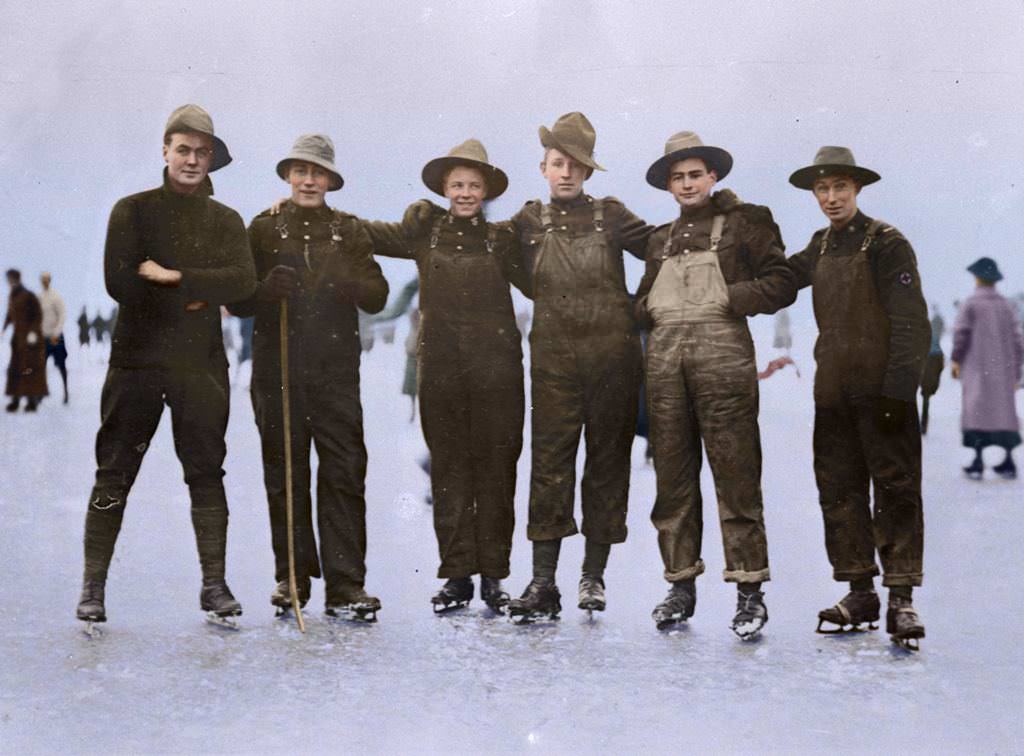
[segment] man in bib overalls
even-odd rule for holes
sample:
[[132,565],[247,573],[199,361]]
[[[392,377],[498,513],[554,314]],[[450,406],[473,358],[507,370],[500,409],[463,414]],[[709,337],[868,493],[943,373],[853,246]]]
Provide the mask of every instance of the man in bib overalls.
[[[875,560],[876,549],[883,567],[883,585],[890,587],[886,629],[897,643],[915,645],[925,630],[912,605],[912,589],[923,581],[923,521],[921,491],[921,435],[915,397],[930,344],[930,326],[913,248],[898,230],[859,212],[856,199],[862,187],[881,179],[875,172],[857,165],[849,148],[829,146],[820,148],[812,165],[794,172],[789,180],[795,187],[812,191],[831,225],[816,232],[805,249],[788,260],[800,287],[812,286],[815,317],[820,331],[816,346],[814,464],[825,528],[826,547],[836,581],[849,581],[851,591],[834,606],[819,613],[819,631],[824,621],[842,630],[879,619],[880,603],[872,579],[880,573]],[[869,484],[874,486],[875,510],[870,507]]]
[[[366,541],[364,483],[368,456],[364,445],[359,384],[360,347],[357,307],[373,314],[383,309],[389,287],[372,255],[372,244],[358,217],[328,207],[324,194],[341,188],[344,181],[334,165],[334,143],[322,134],[299,136],[290,154],[277,164],[277,174],[291,185],[292,195],[276,215],[266,210],[250,223],[249,237],[259,283],[252,299],[230,306],[233,315],[254,316],[252,402],[261,438],[265,486],[268,498],[277,583],[270,602],[283,611],[289,607],[288,562],[280,329],[281,302],[287,300],[295,546],[298,593],[302,605],[309,599],[310,578],[324,575],[326,613],[372,620],[381,603],[364,591]],[[317,446],[317,521],[320,539],[319,558],[312,516],[310,446]]]
[[531,333],[532,463],[528,534],[533,543],[533,579],[520,599],[510,602],[509,613],[519,617],[557,616],[561,598],[554,581],[561,539],[579,532],[574,517],[576,458],[581,432],[585,427],[586,459],[582,482],[582,531],[586,539],[586,552],[579,589],[579,607],[589,611],[605,609],[604,572],[611,544],[625,541],[631,448],[635,430],[641,369],[640,343],[624,278],[623,249],[642,260],[651,228],[613,197],[598,199],[583,193],[583,183],[595,169],[604,170],[592,159],[596,133],[584,114],[576,112],[561,116],[552,129],[540,127],[540,139],[545,151],[540,170],[549,183],[551,203],[530,202],[512,218],[533,283],[535,310]]
[[760,585],[770,577],[763,515],[757,379],[754,350],[746,320],[748,316],[773,313],[796,299],[794,276],[787,266],[779,233],[768,208],[741,203],[731,191],[710,192],[732,167],[732,156],[722,148],[705,146],[694,132],[680,132],[668,139],[664,155],[648,169],[647,183],[670,192],[681,206],[679,218],[655,231],[649,242],[645,275],[637,292],[637,316],[650,330],[647,347],[646,377],[658,494],[652,515],[671,591],[652,615],[660,629],[690,618],[696,603],[695,578],[704,572],[701,549],[703,519],[700,480],[702,445],[706,448],[714,479],[725,551],[724,580],[738,584],[738,608],[731,627],[743,639],[755,637],[768,618]]

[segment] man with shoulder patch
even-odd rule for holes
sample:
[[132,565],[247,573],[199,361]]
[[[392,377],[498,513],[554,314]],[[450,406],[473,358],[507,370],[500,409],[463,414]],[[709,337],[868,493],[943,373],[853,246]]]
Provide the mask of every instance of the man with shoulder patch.
[[[327,615],[374,620],[381,602],[364,591],[366,542],[364,495],[367,455],[364,443],[359,383],[360,349],[358,308],[372,314],[381,311],[386,301],[389,287],[372,255],[372,244],[359,218],[326,205],[326,192],[340,190],[345,182],[336,167],[332,139],[319,133],[299,136],[290,153],[277,164],[276,173],[291,186],[291,196],[276,213],[268,210],[255,217],[249,228],[251,251],[259,283],[253,296],[228,308],[240,317],[254,316],[251,392],[256,422],[260,432],[277,582],[269,601],[282,612],[290,607],[281,333],[282,305],[287,300],[287,335],[294,516],[295,559],[299,602],[304,605],[309,598],[311,578],[324,576]],[[317,455],[317,523],[320,537],[319,556],[312,515],[310,452],[314,443]]]
[[725,553],[724,580],[738,584],[738,607],[731,627],[742,639],[756,638],[768,617],[760,585],[770,578],[762,501],[757,372],[747,317],[772,313],[791,304],[797,294],[793,275],[787,266],[780,235],[769,208],[743,203],[730,190],[711,191],[732,169],[733,157],[723,148],[704,145],[696,133],[685,131],[668,138],[664,154],[647,171],[648,184],[671,193],[681,209],[678,218],[655,231],[649,242],[645,274],[637,291],[637,317],[648,330],[646,374],[651,436],[657,480],[657,499],[652,513],[670,591],[652,614],[660,630],[692,617],[696,602],[695,578],[704,572],[701,549],[703,523],[700,484],[702,445],[706,450],[714,478]]
[[[829,146],[820,148],[812,165],[797,170],[788,179],[795,187],[813,192],[830,225],[816,232],[805,249],[788,260],[800,287],[811,286],[819,335],[816,344],[814,466],[824,520],[826,546],[835,581],[849,581],[851,591],[834,606],[819,613],[819,632],[824,622],[837,627],[836,633],[878,621],[881,606],[872,579],[880,573],[874,557],[877,550],[882,565],[883,585],[889,588],[887,631],[897,643],[914,647],[926,631],[912,605],[912,589],[922,583],[923,523],[921,488],[921,433],[915,397],[930,344],[930,328],[914,251],[902,234],[890,225],[868,217],[857,208],[860,189],[881,179],[878,173],[858,165],[849,148]],[[872,513],[868,486],[874,489],[875,505]]]
[[190,493],[192,518],[202,571],[201,607],[216,622],[242,613],[225,581],[225,556],[228,509],[222,480],[229,401],[227,367],[220,322],[220,305],[249,296],[256,283],[243,223],[235,211],[211,199],[213,189],[208,175],[232,161],[225,142],[215,136],[210,115],[196,104],[176,108],[165,126],[163,154],[166,163],[163,186],[123,198],[114,205],[109,222],[104,259],[106,289],[119,306],[108,371],[101,398],[101,423],[96,442],[97,472],[85,523],[85,570],[77,618],[89,622],[105,622],[104,588],[127,497],[166,405],[170,408],[175,445]]
[[641,366],[640,342],[624,277],[623,249],[642,260],[651,228],[614,197],[594,198],[583,192],[583,184],[595,169],[603,170],[592,157],[596,136],[590,121],[578,111],[561,116],[552,129],[540,127],[540,141],[545,150],[540,169],[550,189],[550,202],[532,201],[512,218],[532,280],[536,313],[530,335],[532,395],[532,464],[528,535],[533,542],[533,579],[522,596],[509,604],[510,615],[527,618],[558,615],[561,597],[554,580],[562,538],[579,532],[574,517],[577,448],[583,431],[587,455],[582,482],[582,530],[587,542],[579,589],[579,608],[590,611],[605,609],[604,572],[611,544],[625,541],[631,448],[636,424]]

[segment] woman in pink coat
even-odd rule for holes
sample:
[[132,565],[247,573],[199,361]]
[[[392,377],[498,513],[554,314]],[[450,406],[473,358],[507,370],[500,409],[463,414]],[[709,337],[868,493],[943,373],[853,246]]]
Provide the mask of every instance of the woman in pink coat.
[[1024,360],[1024,338],[1015,306],[996,291],[995,285],[1002,277],[995,262],[984,256],[967,268],[976,278],[977,288],[960,308],[954,327],[951,371],[953,378],[962,380],[963,390],[962,417],[963,445],[975,449],[975,460],[963,470],[971,479],[981,479],[983,472],[982,449],[987,446],[1000,446],[1006,450],[1006,458],[992,470],[1004,478],[1016,479],[1016,468],[1010,451],[1022,442],[1015,404],[1015,390],[1020,387]]

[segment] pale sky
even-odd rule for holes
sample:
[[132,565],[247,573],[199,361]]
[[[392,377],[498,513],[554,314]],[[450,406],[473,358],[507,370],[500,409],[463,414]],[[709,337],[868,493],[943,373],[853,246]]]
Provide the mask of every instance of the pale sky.
[[[21,268],[31,289],[48,268],[74,316],[82,305],[110,307],[102,282],[102,251],[108,212],[117,198],[160,183],[162,126],[173,107],[192,101],[207,107],[236,160],[213,176],[218,200],[238,210],[247,222],[287,189],[273,170],[298,134],[318,130],[333,137],[346,187],[328,198],[332,205],[368,218],[398,220],[407,203],[430,194],[419,180],[422,164],[469,137],[479,138],[511,179],[510,190],[487,211],[493,220],[508,218],[527,199],[545,196],[537,130],[567,111],[582,110],[597,127],[596,159],[608,169],[587,183],[589,194],[617,196],[650,223],[665,223],[678,212],[670,196],[647,185],[643,177],[671,134],[686,128],[734,154],[735,168],[720,186],[774,210],[790,254],[800,250],[825,221],[810,194],[791,188],[786,179],[824,144],[845,144],[884,180],[861,193],[860,208],[901,228],[917,252],[927,297],[945,307],[972,288],[964,267],[983,253],[997,259],[1006,277],[1003,292],[1024,291],[1024,195],[1020,184],[1024,156],[1024,4],[1012,2],[973,4],[922,2],[586,2],[568,0],[437,3],[334,2],[4,2],[0,8],[0,163],[6,223],[0,266]],[[383,264],[394,289],[414,274],[411,264],[387,260]],[[805,293],[797,313],[810,314]]]

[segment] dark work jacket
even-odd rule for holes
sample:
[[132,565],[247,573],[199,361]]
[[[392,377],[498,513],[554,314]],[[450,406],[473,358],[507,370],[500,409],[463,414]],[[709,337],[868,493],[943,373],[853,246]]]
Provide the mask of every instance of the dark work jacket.
[[257,276],[261,282],[252,298],[228,306],[232,313],[242,317],[255,316],[253,335],[253,387],[281,392],[280,300],[267,300],[262,293],[264,278],[277,264],[292,267],[299,273],[299,287],[288,300],[288,318],[290,378],[292,382],[319,386],[339,380],[358,380],[361,349],[357,307],[370,314],[381,311],[386,301],[389,286],[372,255],[372,245],[358,217],[325,206],[312,209],[298,207],[289,200],[276,216],[265,210],[249,226],[250,244]]
[[[822,257],[821,241],[828,228],[815,232],[806,248],[788,259],[799,288],[813,285],[814,310],[820,333],[815,350],[818,368],[815,380],[816,402],[829,404],[842,394],[854,398],[882,395],[907,401],[914,401],[931,338],[931,331],[914,252],[910,244],[898,230],[888,224],[881,224],[867,249],[865,266],[836,264],[829,269],[844,272],[844,281],[824,280],[818,273]],[[832,229],[823,256],[853,260],[862,248],[872,219],[858,211],[850,223],[840,229]]]
[[[208,368],[226,366],[221,325],[220,306],[252,295],[256,281],[243,223],[237,212],[211,199],[212,184],[208,181],[192,195],[180,195],[170,188],[165,175],[164,186],[119,199],[110,214],[104,262],[106,289],[120,306],[112,343],[111,367]],[[143,281],[137,272],[141,263],[151,259],[164,267],[182,272],[181,284],[172,288]],[[189,302],[204,302],[207,306],[195,311],[185,311]]]
[[768,207],[743,203],[728,189],[714,194],[707,205],[691,213],[681,212],[671,245],[665,249],[672,224],[661,225],[650,237],[644,275],[636,293],[637,318],[643,328],[650,329],[651,321],[646,308],[647,297],[666,257],[683,253],[691,246],[696,250],[710,250],[710,236],[714,215],[725,214],[725,222],[718,250],[719,265],[728,290],[730,312],[739,317],[773,313],[791,304],[796,298],[795,276],[786,263],[781,235]]
[[416,260],[419,275],[420,309],[422,316],[420,331],[421,358],[432,365],[445,360],[456,360],[461,350],[467,348],[485,354],[498,350],[519,356],[521,337],[517,328],[510,290],[511,283],[529,297],[529,282],[510,223],[487,223],[480,214],[472,218],[457,218],[438,206],[430,204],[430,218],[416,221],[419,202],[409,208],[401,224],[376,222],[366,224],[376,252],[382,255]]

